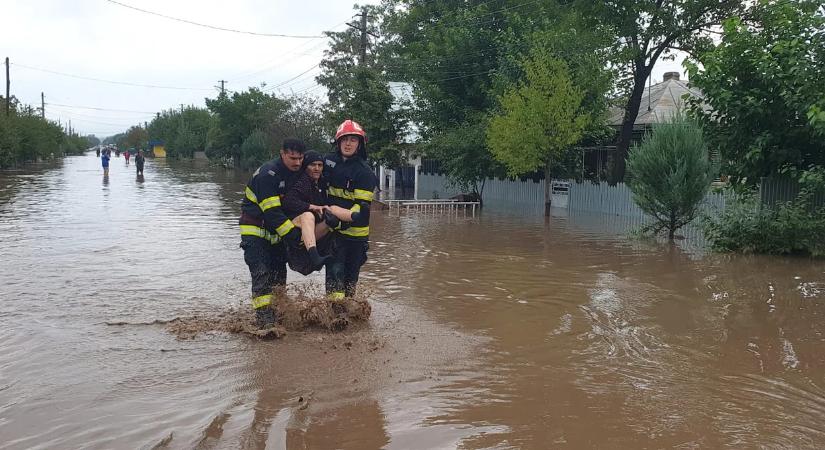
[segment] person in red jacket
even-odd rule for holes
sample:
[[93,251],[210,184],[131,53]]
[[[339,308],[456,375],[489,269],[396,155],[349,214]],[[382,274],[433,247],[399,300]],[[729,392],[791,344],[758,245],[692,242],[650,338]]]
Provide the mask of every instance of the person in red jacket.
[[127,151],[124,151],[124,156],[127,167],[129,164],[130,158],[130,154],[129,150],[125,150]]

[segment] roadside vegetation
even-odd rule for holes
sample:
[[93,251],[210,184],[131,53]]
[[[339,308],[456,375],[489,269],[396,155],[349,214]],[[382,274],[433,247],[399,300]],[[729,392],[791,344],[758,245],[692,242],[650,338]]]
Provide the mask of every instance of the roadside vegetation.
[[65,155],[79,154],[100,142],[93,136],[86,137],[67,132],[62,126],[54,122],[41,118],[40,112],[26,105],[20,105],[13,96],[9,108],[9,116],[5,114],[6,103],[4,98],[0,96],[0,169],[15,167],[24,163],[57,158]]

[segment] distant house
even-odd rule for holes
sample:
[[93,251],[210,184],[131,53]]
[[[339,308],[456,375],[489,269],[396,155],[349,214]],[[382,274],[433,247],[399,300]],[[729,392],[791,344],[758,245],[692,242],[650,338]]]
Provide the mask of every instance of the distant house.
[[[697,98],[704,98],[703,93],[697,88],[691,87],[687,81],[681,80],[679,72],[666,72],[663,77],[663,81],[653,85],[646,89],[641,100],[639,112],[634,123],[634,135],[642,136],[645,130],[650,129],[652,125],[659,123],[671,117],[680,110],[684,111],[687,107],[686,98],[692,97]],[[624,116],[624,108],[614,107],[609,109],[608,118],[609,124],[619,130],[622,124]]]
[[[678,112],[686,110],[688,97],[704,99],[703,93],[697,88],[690,86],[688,82],[680,79],[680,72],[666,72],[663,77],[663,81],[652,85],[645,89],[634,125],[633,131],[632,142],[640,142],[645,133],[657,123],[663,122]],[[583,160],[581,178],[601,180],[607,179],[615,150],[614,146],[582,147]],[[621,128],[624,117],[624,111],[622,107],[615,106],[610,108],[608,112],[608,124],[614,129],[617,136]]]

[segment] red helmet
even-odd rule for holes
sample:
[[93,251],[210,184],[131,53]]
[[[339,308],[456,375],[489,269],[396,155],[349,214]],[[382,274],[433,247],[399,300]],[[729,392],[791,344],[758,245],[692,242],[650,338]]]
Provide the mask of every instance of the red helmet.
[[341,137],[348,135],[356,135],[361,137],[366,143],[367,137],[365,132],[362,126],[355,121],[348,119],[339,125],[335,135],[335,139],[336,143]]

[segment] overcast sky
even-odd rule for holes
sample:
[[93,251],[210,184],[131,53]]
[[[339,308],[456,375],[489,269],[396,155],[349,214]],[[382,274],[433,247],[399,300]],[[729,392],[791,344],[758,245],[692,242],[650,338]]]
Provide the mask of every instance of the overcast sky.
[[[45,93],[47,118],[69,121],[78,132],[103,137],[123,131],[131,125],[152,119],[156,111],[188,105],[204,106],[204,97],[215,97],[220,79],[227,80],[226,89],[241,90],[264,83],[281,91],[325,95],[314,79],[327,40],[323,38],[304,39],[260,36],[209,29],[141,12],[104,0],[0,0],[0,58],[9,57],[11,62],[11,93],[24,103],[39,107],[41,91]],[[319,36],[323,30],[344,30],[354,14],[353,4],[345,0],[242,0],[231,2],[215,0],[116,0],[121,3],[164,15],[218,27],[258,33]],[[654,82],[660,80],[663,72],[671,70],[683,72],[680,61],[660,63],[654,71]],[[69,77],[47,71],[116,82],[156,86],[142,87]],[[379,0],[360,0],[359,4],[376,4]]]

